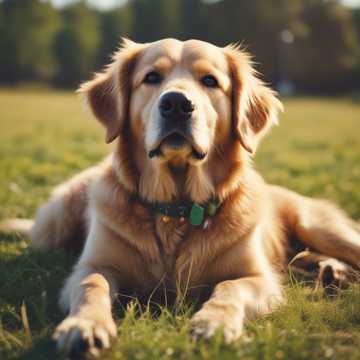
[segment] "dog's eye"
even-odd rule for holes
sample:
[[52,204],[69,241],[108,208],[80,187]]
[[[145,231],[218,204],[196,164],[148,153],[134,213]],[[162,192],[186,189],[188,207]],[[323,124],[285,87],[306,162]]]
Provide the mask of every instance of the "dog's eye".
[[147,84],[158,84],[162,81],[162,77],[158,72],[152,71],[148,73],[147,73],[144,78],[143,82]]
[[212,75],[205,75],[201,80],[202,84],[206,86],[206,87],[215,88],[219,86],[217,79]]

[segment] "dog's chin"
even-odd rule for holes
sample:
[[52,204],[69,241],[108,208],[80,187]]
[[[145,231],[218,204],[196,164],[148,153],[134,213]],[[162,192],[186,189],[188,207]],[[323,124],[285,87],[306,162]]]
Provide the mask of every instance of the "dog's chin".
[[169,162],[181,164],[186,164],[188,163],[195,164],[203,162],[207,156],[207,152],[201,149],[192,141],[191,141],[181,134],[177,133],[173,133],[161,140],[158,145],[153,147],[153,149],[149,151],[148,155],[150,159],[158,158],[165,162]]
[[174,166],[179,167],[186,166],[191,155],[191,151],[192,151],[191,147],[189,144],[185,144],[181,146],[177,146],[175,147],[171,145],[167,144],[163,144],[161,147],[162,157],[161,155],[162,161]]

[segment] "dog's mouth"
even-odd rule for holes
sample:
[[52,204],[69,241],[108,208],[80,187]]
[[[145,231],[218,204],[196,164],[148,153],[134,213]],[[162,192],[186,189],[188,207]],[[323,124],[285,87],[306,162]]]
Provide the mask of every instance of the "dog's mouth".
[[179,132],[175,132],[165,137],[161,143],[161,145],[166,145],[172,148],[177,149],[178,149],[184,146],[188,143],[188,141],[185,136],[179,133]]
[[191,146],[191,156],[198,160],[202,160],[206,157],[207,153],[198,148],[194,142],[190,137],[179,131],[172,131],[161,138],[153,149],[149,151],[148,155],[150,159],[163,155],[162,149],[165,147],[170,148],[174,151],[181,150],[186,146]]

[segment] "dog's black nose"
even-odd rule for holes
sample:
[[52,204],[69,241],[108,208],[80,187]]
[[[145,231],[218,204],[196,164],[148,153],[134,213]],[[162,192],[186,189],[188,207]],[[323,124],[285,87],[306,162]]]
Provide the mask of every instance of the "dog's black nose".
[[190,119],[191,115],[194,110],[194,106],[190,100],[186,98],[186,96],[180,92],[169,92],[164,94],[161,98],[159,106],[160,111],[161,115],[165,118],[174,119]]

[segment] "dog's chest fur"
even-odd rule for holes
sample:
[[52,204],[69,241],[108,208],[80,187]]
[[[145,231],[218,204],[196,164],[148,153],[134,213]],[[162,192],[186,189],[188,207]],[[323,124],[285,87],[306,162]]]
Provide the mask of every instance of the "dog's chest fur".
[[178,255],[182,245],[186,240],[186,238],[190,230],[190,225],[187,223],[181,224],[178,218],[171,218],[169,222],[164,222],[161,215],[156,215],[155,219],[155,230],[161,255],[161,263],[151,269],[153,275],[157,277],[166,275],[168,277],[174,277],[173,273]]

